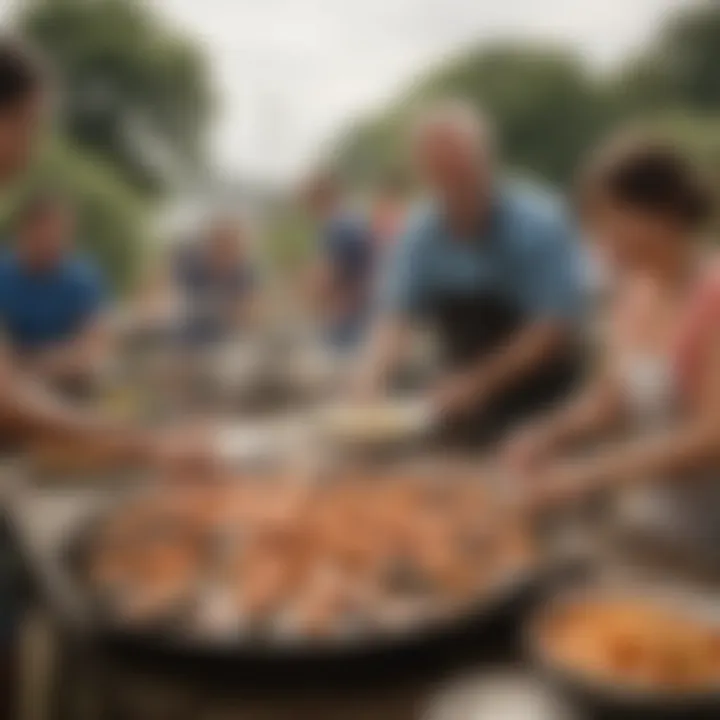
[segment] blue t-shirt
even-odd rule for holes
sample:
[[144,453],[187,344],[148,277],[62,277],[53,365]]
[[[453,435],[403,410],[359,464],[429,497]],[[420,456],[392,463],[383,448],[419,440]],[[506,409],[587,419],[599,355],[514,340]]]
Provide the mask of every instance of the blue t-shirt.
[[48,272],[34,273],[25,269],[15,254],[11,252],[0,258],[0,322],[9,341],[21,351],[35,351],[50,345],[68,340],[81,330],[100,310],[104,301],[106,289],[98,268],[90,260],[77,256],[68,257]]
[[351,287],[367,285],[372,268],[373,252],[374,244],[369,230],[362,218],[356,215],[347,213],[340,213],[328,222],[324,230],[323,245],[323,252],[335,271],[338,282]]
[[175,266],[176,279],[188,303],[186,322],[184,330],[188,339],[196,341],[212,341],[221,339],[231,331],[235,306],[255,290],[257,282],[256,272],[249,262],[239,261],[234,265],[224,268],[219,272],[209,266],[200,248],[192,245],[181,249],[176,259]]
[[239,261],[235,265],[223,268],[222,272],[218,272],[209,267],[201,251],[194,247],[187,247],[182,249],[176,258],[175,270],[177,279],[188,299],[200,302],[212,300],[234,300],[242,297],[250,291],[255,285],[255,275],[249,263]]
[[344,310],[335,320],[334,326],[329,329],[331,339],[336,338],[338,344],[345,345],[353,343],[360,339],[367,320],[370,291],[374,264],[374,242],[367,224],[359,215],[341,211],[326,224],[321,240],[321,252],[332,269],[335,286],[344,300]]
[[425,207],[411,219],[408,228],[399,242],[383,277],[380,289],[383,310],[414,318],[421,318],[433,309],[433,299],[448,293],[459,294],[485,291],[507,300],[529,318],[550,319],[574,323],[581,319],[584,303],[580,244],[562,205],[554,196],[530,186],[508,184],[499,191],[485,225],[470,237],[454,237],[439,210],[434,207]]

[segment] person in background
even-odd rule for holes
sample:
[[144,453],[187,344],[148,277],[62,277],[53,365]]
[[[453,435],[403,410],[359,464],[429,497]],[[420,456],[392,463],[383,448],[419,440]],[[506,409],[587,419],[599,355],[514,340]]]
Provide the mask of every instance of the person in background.
[[[96,413],[67,403],[46,390],[34,379],[29,377],[0,343],[0,442],[7,440],[11,431],[14,438],[24,441],[41,438],[63,439],[105,446],[120,457],[154,464],[194,466],[212,460],[212,453],[202,438],[175,431],[150,432],[126,427]],[[0,208],[5,205],[13,183],[28,167],[38,146],[45,119],[48,89],[44,71],[31,53],[14,39],[0,37]],[[9,540],[0,536],[0,665],[0,718],[16,717],[15,697],[18,689],[17,674],[17,648],[18,613],[14,609],[21,600],[17,595],[15,579],[11,570],[13,554]]]
[[314,306],[319,312],[327,341],[333,347],[345,352],[354,348],[363,340],[369,320],[371,287],[373,280],[374,258],[374,242],[369,225],[361,216],[349,208],[341,183],[335,175],[329,172],[322,172],[310,179],[304,190],[304,203],[319,228],[319,246],[316,258],[310,272],[310,292]]
[[408,203],[408,188],[404,177],[397,172],[387,174],[381,181],[373,198],[371,215],[372,223],[372,232],[381,253],[391,248],[400,235],[405,225]]
[[58,195],[42,193],[25,204],[18,216],[12,246],[0,260],[0,318],[10,350],[28,371],[58,387],[72,387],[90,381],[108,354],[109,336],[102,317],[106,291],[99,270],[90,259],[79,255],[74,247],[75,219],[70,204]]
[[361,395],[380,393],[407,351],[413,327],[424,322],[435,337],[445,361],[439,383],[431,392],[432,402],[446,424],[447,438],[471,445],[489,441],[517,418],[559,400],[571,387],[579,369],[578,337],[584,301],[575,233],[561,204],[552,196],[532,187],[512,183],[503,179],[488,123],[470,106],[454,101],[431,108],[420,116],[413,135],[413,156],[433,198],[411,218],[391,257],[380,291],[380,317],[359,377]]
[[257,293],[258,287],[257,273],[249,254],[249,231],[242,221],[231,217],[219,217],[211,222],[205,234],[199,241],[181,248],[174,265],[175,289],[180,298],[185,314],[183,336],[193,345],[217,342],[247,330],[256,324],[258,311]]
[[[646,137],[620,137],[601,150],[587,170],[581,189],[584,217],[590,234],[616,277],[604,344],[603,361],[591,382],[570,403],[510,437],[504,454],[510,470],[529,479],[529,493],[539,502],[570,502],[598,489],[635,485],[623,494],[633,511],[627,519],[637,529],[695,557],[712,553],[717,567],[720,544],[720,377],[720,265],[700,242],[716,210],[710,187],[684,152],[665,140]],[[630,440],[612,442],[573,461],[565,459],[571,449],[607,438],[620,427],[633,432]]]

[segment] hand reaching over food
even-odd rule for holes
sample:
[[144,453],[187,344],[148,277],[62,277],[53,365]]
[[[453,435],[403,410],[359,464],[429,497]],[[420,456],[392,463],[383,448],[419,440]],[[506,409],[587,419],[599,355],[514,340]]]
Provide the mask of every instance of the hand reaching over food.
[[209,432],[203,429],[178,427],[165,430],[149,435],[145,444],[145,451],[146,457],[150,464],[162,470],[178,473],[180,478],[186,478],[194,475],[211,472],[218,469],[220,459],[215,449]]
[[501,452],[501,460],[504,466],[512,473],[523,476],[529,475],[542,469],[550,460],[553,448],[552,438],[544,426],[536,424],[530,424],[513,433],[506,442]]
[[582,501],[606,485],[602,467],[589,458],[581,461],[568,461],[553,464],[530,475],[516,476],[517,486],[509,505],[521,515],[528,516],[573,505]]
[[190,477],[207,478],[219,465],[219,457],[214,448],[208,433],[188,428],[172,428],[161,430],[131,430],[119,427],[101,428],[91,437],[80,439],[71,439],[55,437],[43,438],[30,447],[29,459],[33,470],[42,475],[51,478],[71,477],[76,479],[95,478],[99,476],[134,473],[148,469],[159,470],[165,475],[183,479]]
[[484,404],[485,386],[483,380],[475,373],[467,372],[453,374],[444,379],[431,394],[431,403],[435,410],[441,417],[456,418],[478,410]]

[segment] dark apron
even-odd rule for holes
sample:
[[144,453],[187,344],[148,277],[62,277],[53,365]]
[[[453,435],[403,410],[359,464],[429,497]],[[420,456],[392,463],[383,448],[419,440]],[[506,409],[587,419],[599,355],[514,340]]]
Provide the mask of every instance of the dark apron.
[[[430,319],[439,340],[446,371],[453,372],[467,370],[504,345],[531,320],[506,299],[489,292],[459,294],[444,293],[434,300]],[[496,440],[511,426],[559,401],[571,390],[579,376],[580,366],[580,353],[576,350],[568,350],[562,356],[552,359],[480,407],[465,414],[460,418],[446,422],[442,435],[442,441],[467,447],[480,447]]]

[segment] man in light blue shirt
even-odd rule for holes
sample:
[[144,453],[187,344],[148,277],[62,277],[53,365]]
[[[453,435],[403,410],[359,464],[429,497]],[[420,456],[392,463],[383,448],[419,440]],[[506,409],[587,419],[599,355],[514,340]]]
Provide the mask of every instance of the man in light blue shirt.
[[529,412],[555,401],[569,388],[578,368],[576,341],[584,304],[578,242],[562,205],[549,194],[532,187],[506,182],[496,173],[487,126],[467,106],[455,104],[440,106],[422,118],[414,138],[415,158],[432,194],[432,201],[413,216],[388,266],[380,290],[380,319],[363,376],[364,391],[375,390],[400,360],[407,332],[414,322],[424,322],[435,331],[445,360],[443,376],[432,394],[435,405],[448,424],[466,439],[488,439]]

